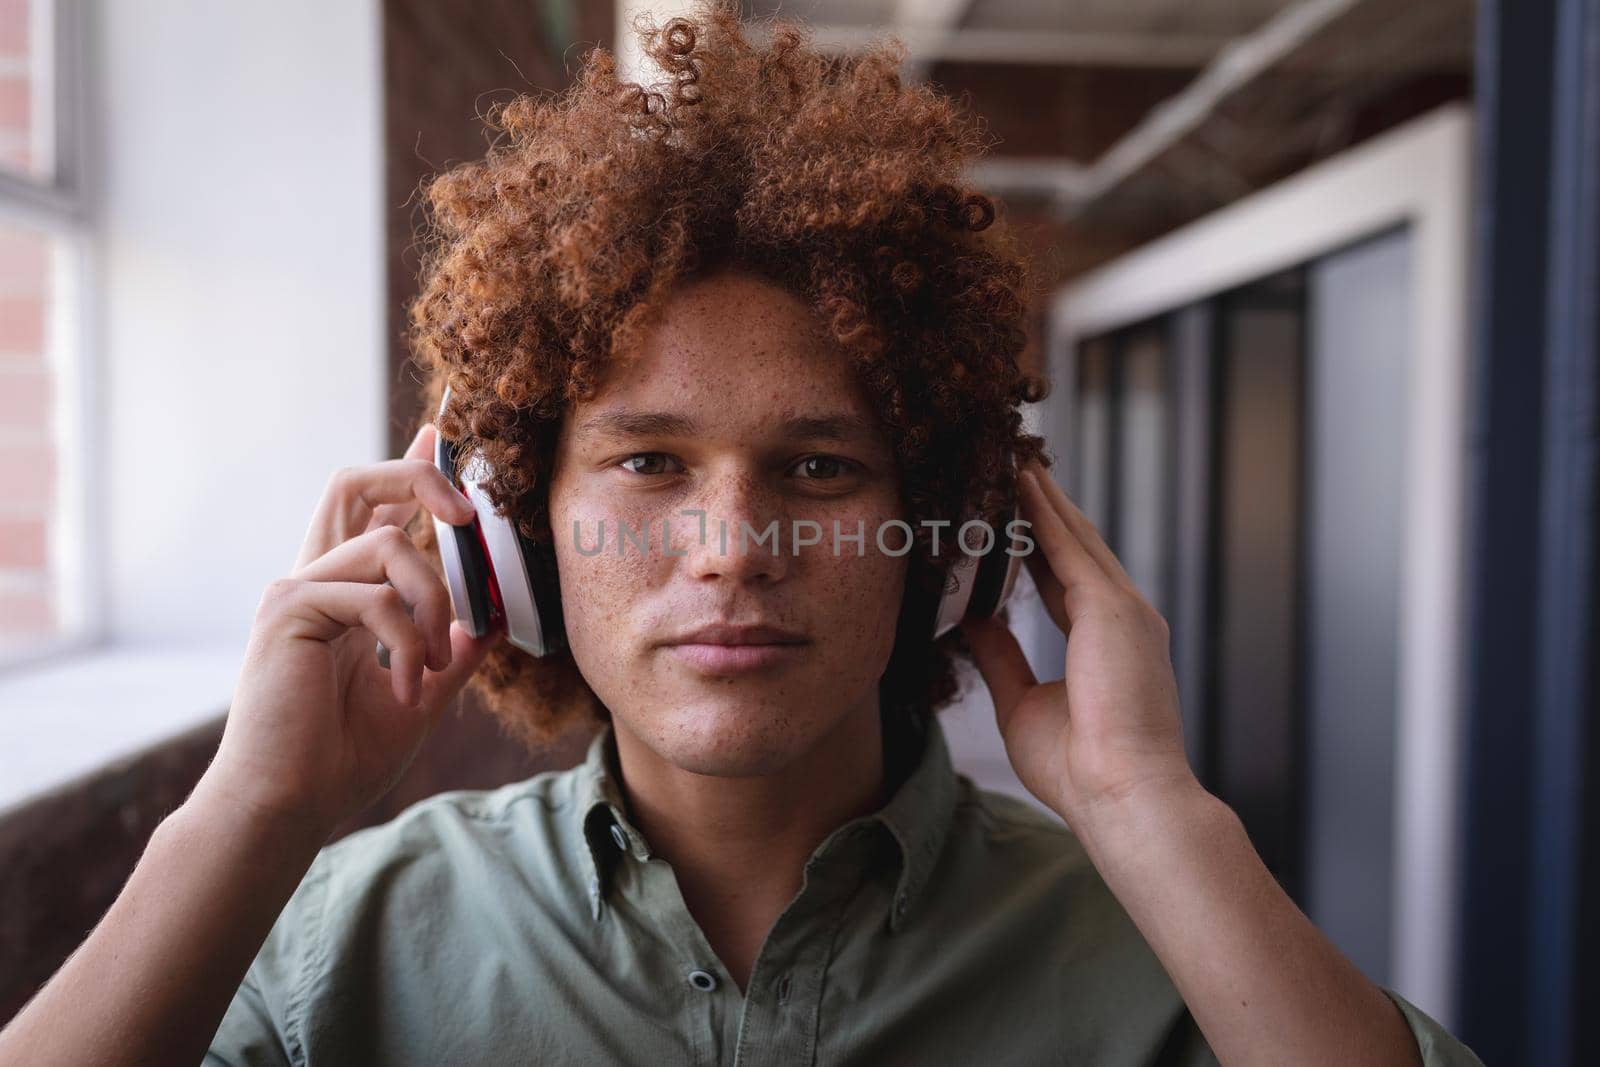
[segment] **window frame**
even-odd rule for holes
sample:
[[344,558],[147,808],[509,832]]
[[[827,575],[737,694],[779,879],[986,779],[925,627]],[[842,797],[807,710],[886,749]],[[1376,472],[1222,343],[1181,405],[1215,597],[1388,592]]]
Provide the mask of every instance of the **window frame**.
[[48,336],[54,348],[47,354],[52,374],[52,420],[56,458],[56,512],[49,549],[52,564],[54,605],[60,625],[50,638],[0,646],[0,678],[20,668],[88,651],[105,643],[104,592],[99,570],[105,541],[99,535],[93,458],[99,454],[100,436],[91,356],[95,351],[95,242],[85,160],[87,151],[84,18],[82,0],[30,0],[32,25],[51,38],[45,54],[50,85],[52,139],[49,177],[36,177],[0,168],[0,223],[41,234],[52,243]]
[[1410,225],[1415,240],[1414,422],[1408,446],[1409,486],[1402,563],[1403,582],[1396,770],[1394,932],[1390,972],[1397,988],[1449,1028],[1452,1024],[1460,886],[1455,882],[1461,846],[1463,628],[1467,397],[1473,119],[1470,105],[1453,102],[1149,243],[1078,279],[1057,293],[1050,311],[1051,377],[1059,386],[1049,399],[1054,439],[1066,441],[1077,399],[1076,355],[1080,342],[1188,306],[1398,226]]

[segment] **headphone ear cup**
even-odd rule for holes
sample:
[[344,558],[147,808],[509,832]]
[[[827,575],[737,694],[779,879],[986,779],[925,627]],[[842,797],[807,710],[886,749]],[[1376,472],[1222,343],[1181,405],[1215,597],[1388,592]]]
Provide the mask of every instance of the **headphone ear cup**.
[[966,618],[987,618],[997,614],[1010,596],[1021,567],[1022,555],[1010,531],[1018,516],[1018,506],[1014,501],[1003,515],[999,529],[991,527],[987,530],[987,547],[983,547],[983,532],[964,523],[955,528],[956,551],[960,556],[947,572],[945,587],[933,612],[933,637],[938,639]]
[[[455,445],[440,433],[436,440],[435,465],[473,503],[478,517],[470,524],[454,528],[435,517],[436,534],[456,617],[464,621],[474,636],[483,636],[496,616],[504,619],[509,643],[540,658],[567,647],[553,542],[545,546],[525,538],[512,520],[500,513],[481,486],[492,471],[480,455],[459,466]],[[440,401],[439,418],[443,418],[452,391],[447,384]]]
[[965,614],[974,617],[990,617],[998,613],[1010,594],[1020,567],[1021,556],[1006,552],[1014,544],[1008,530],[1016,515],[1013,509],[993,535],[993,541],[989,550],[981,557],[973,583],[972,595]]
[[494,614],[488,562],[475,522],[456,527],[434,516],[435,535],[455,618],[460,619],[474,638],[487,634]]
[[528,573],[530,587],[540,623],[545,649],[542,655],[549,655],[567,648],[568,644],[559,584],[559,576],[554,543],[542,544],[522,537],[521,542]]
[[[436,543],[452,603],[453,613],[475,638],[487,633],[495,614],[495,598],[488,555],[483,541],[478,517],[463,525],[455,525],[433,516]],[[457,479],[455,450],[453,444],[441,434],[436,438],[435,465],[451,484],[461,488]],[[475,510],[479,504],[473,499]]]

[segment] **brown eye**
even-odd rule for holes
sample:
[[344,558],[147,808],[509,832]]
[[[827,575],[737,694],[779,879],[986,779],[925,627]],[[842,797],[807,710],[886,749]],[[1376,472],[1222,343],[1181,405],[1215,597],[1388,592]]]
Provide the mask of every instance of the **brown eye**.
[[[668,458],[664,453],[639,453],[628,457],[622,461],[622,465],[633,473],[644,475],[650,475],[664,473],[666,472],[652,465]],[[641,469],[629,465],[638,460],[644,460],[648,469]]]
[[825,455],[810,456],[800,461],[797,466],[805,469],[808,477],[803,480],[830,480],[844,472],[844,461],[840,457]]

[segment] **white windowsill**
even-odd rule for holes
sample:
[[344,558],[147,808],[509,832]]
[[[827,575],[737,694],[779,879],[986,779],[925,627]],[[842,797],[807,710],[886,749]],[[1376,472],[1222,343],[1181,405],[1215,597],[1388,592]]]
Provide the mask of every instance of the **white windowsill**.
[[[42,795],[69,785],[226,713],[242,663],[243,649],[231,642],[225,645],[189,647],[125,646],[91,649],[0,673],[0,816]],[[941,713],[957,770],[971,775],[979,786],[1011,794],[1042,807],[1015,779],[997,731],[985,688],[974,672],[964,699]],[[1015,615],[1025,617],[1037,594],[1027,577],[1015,592]]]
[[173,648],[132,646],[99,649],[0,675],[0,816],[42,794],[64,786],[225,713],[242,663],[243,648],[232,645]]

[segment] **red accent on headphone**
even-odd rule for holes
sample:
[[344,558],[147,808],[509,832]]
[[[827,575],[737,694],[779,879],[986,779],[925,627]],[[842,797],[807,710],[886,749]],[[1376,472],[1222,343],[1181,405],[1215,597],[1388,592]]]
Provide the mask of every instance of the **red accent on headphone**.
[[482,530],[481,522],[475,517],[472,522],[473,530],[481,549],[488,573],[488,589],[492,606],[490,614],[491,621],[504,616],[504,608],[497,580],[495,574],[492,557],[488,549]]

